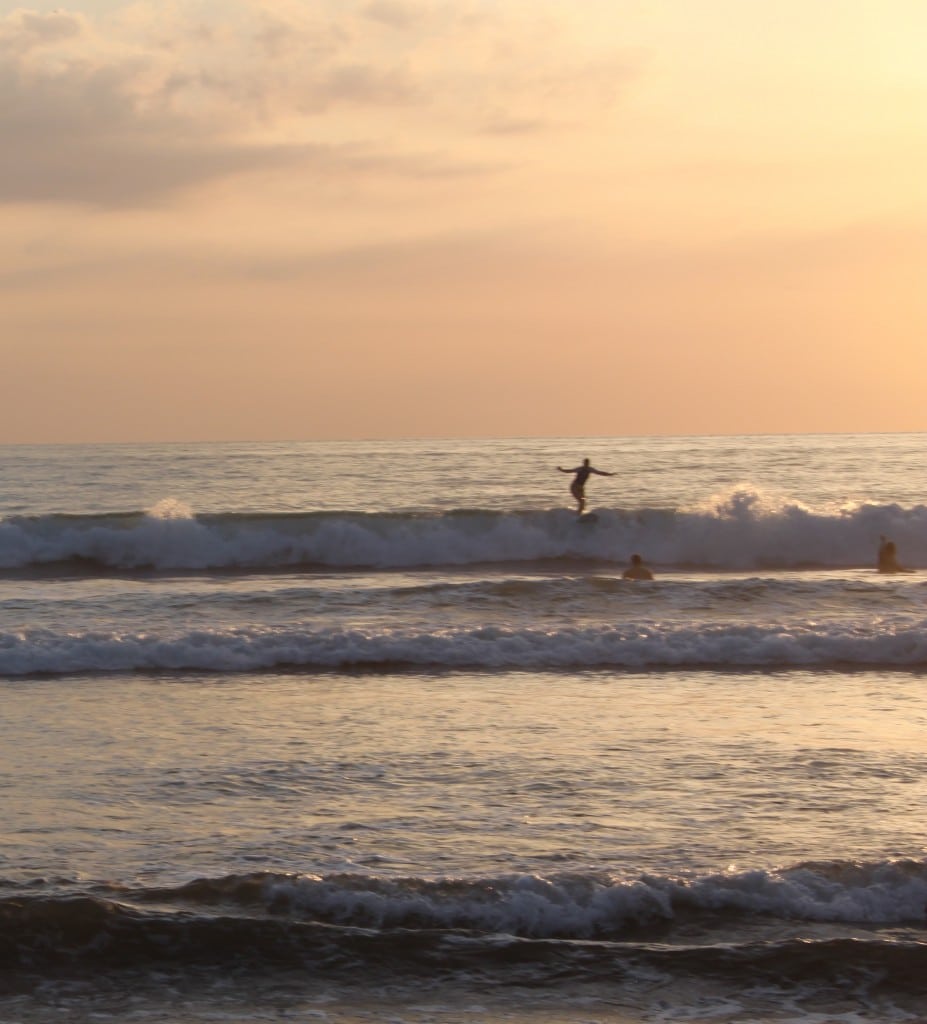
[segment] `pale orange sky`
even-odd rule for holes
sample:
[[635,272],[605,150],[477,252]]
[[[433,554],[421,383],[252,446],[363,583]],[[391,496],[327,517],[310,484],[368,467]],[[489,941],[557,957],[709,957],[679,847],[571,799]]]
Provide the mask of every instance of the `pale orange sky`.
[[231,0],[166,3],[87,0],[78,6],[0,4],[0,235],[0,442],[524,436],[927,430],[927,5],[921,0],[563,0]]

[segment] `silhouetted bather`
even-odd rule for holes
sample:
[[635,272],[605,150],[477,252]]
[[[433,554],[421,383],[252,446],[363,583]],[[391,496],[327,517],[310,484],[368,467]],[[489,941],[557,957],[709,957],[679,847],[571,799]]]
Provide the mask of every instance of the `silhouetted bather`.
[[880,573],[899,573],[910,572],[913,571],[899,564],[897,560],[897,556],[895,543],[882,535],[880,538],[877,560],[877,568]]
[[631,565],[627,568],[623,574],[623,579],[638,580],[653,580],[653,574],[649,568],[643,564],[643,560],[639,554],[633,554],[631,557]]
[[606,476],[614,476],[612,472],[601,471],[592,467],[589,459],[585,458],[581,466],[571,469],[565,469],[559,466],[557,468],[560,472],[576,474],[570,486],[570,491],[577,503],[579,514],[583,512],[586,504],[584,491],[587,480],[591,474]]

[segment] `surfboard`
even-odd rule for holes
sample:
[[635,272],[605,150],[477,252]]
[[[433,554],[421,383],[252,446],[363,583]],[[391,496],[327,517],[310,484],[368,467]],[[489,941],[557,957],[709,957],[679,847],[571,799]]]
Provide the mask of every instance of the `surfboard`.
[[598,521],[598,516],[594,513],[590,512],[582,514],[578,518],[578,522],[586,524],[590,523],[594,523]]

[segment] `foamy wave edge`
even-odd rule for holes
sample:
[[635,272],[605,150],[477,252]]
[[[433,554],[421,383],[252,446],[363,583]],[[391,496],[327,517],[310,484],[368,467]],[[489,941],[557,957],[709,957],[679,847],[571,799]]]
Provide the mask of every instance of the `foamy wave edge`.
[[691,878],[646,875],[634,880],[616,880],[604,874],[579,874],[555,876],[517,875],[471,880],[388,879],[349,874],[325,876],[251,876],[191,883],[174,894],[194,902],[212,902],[219,898],[261,904],[266,910],[334,924],[376,928],[423,927],[466,929],[524,937],[582,939],[617,936],[631,928],[669,922],[695,914],[765,916],[822,923],[857,923],[877,926],[927,921],[927,862],[904,860],[863,863],[840,861],[804,864],[782,871],[733,871]]
[[900,618],[895,622],[820,623],[812,620],[800,625],[726,623],[685,627],[652,622],[545,630],[496,627],[462,628],[431,632],[260,627],[201,630],[173,636],[139,632],[62,633],[40,629],[0,633],[0,676],[154,671],[248,672],[290,668],[311,671],[409,669],[482,671],[695,668],[757,668],[887,666],[913,668],[927,665],[927,619]]
[[817,513],[795,506],[768,512],[749,504],[705,512],[664,509],[600,509],[594,522],[578,523],[575,514],[565,509],[501,512],[469,510],[430,514],[332,512],[285,515],[256,514],[198,515],[181,511],[78,516],[13,517],[0,521],[0,569],[19,570],[58,565],[126,571],[254,571],[316,566],[331,568],[400,568],[577,558],[624,562],[636,550],[658,565],[735,569],[814,566],[839,568],[873,564],[880,533],[896,540],[902,561],[913,566],[927,566],[927,507],[866,506],[838,513]]

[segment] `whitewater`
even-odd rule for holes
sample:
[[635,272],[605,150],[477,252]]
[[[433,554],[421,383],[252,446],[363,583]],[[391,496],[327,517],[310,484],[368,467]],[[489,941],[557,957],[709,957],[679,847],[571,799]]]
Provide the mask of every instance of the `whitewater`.
[[[621,438],[241,444],[0,447],[0,765],[6,832],[0,843],[0,1019],[27,1022],[114,1019],[154,1024],[277,1020],[504,1021],[913,1021],[927,1004],[927,693],[927,517],[924,434],[710,438]],[[563,467],[586,458],[615,477],[592,477],[586,490],[595,521],[579,522]],[[876,572],[880,537],[895,541],[905,573]],[[654,570],[653,582],[621,578],[634,552]]]
[[663,569],[736,570],[815,567],[854,568],[873,564],[874,537],[890,534],[916,564],[927,564],[927,506],[866,505],[838,513],[816,513],[796,504],[768,510],[757,493],[738,490],[709,513],[651,508],[599,509],[596,521],[578,529],[577,518],[566,509],[497,511],[463,509],[437,513],[353,513],[197,515],[172,503],[148,512],[81,515],[8,516],[0,524],[0,570],[40,571],[176,571],[189,570],[272,571],[280,569],[415,568],[576,559],[610,562],[626,560],[628,551],[644,550]]

